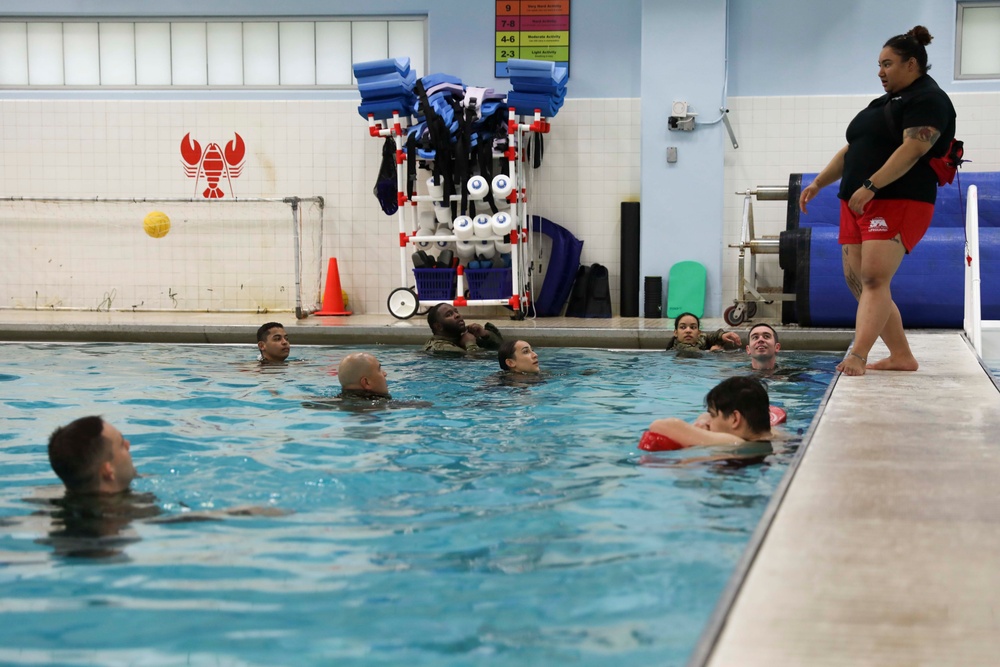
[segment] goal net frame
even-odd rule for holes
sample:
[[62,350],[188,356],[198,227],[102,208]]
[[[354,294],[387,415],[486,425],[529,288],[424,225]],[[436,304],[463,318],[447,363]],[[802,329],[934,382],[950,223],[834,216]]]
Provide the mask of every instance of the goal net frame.
[[[6,279],[0,282],[0,309],[122,311],[145,312],[293,312],[301,319],[321,308],[325,201],[323,196],[274,198],[229,198],[213,200],[189,198],[39,197],[0,197],[0,260]],[[144,217],[154,211],[163,211],[170,218],[170,229],[161,237],[154,237],[144,230]]]

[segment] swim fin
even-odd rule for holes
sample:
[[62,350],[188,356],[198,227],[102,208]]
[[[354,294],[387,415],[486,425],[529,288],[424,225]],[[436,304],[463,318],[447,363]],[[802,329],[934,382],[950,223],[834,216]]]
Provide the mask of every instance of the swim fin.
[[595,263],[590,268],[584,317],[589,318],[612,318],[612,308],[609,281],[609,274],[606,267]]
[[565,312],[565,317],[584,317],[586,306],[590,267],[581,265],[577,270],[576,276],[574,281]]

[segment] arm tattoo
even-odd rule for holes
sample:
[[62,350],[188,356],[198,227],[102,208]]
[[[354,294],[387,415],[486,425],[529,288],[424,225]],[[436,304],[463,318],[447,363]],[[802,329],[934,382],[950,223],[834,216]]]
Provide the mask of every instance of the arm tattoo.
[[904,129],[904,138],[914,139],[931,144],[935,143],[940,136],[940,132],[935,128],[928,126],[918,126]]

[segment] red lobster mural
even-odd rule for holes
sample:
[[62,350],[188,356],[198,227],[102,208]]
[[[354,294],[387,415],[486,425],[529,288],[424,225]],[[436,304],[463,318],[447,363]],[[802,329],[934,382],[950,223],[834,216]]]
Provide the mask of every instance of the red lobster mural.
[[245,143],[239,134],[235,133],[235,140],[227,143],[224,151],[217,143],[209,143],[203,153],[198,141],[190,139],[190,132],[182,139],[180,147],[186,176],[196,178],[195,189],[197,193],[199,179],[204,176],[208,186],[203,193],[204,197],[209,199],[225,197],[225,193],[219,186],[220,179],[224,175],[233,193],[232,179],[239,177],[244,165],[243,161],[246,151]]

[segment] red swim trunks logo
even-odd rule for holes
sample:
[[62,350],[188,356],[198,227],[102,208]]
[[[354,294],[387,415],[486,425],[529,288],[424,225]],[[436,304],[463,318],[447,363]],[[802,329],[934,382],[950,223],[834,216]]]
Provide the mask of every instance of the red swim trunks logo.
[[209,143],[203,153],[198,141],[191,139],[189,132],[181,141],[180,147],[185,173],[188,177],[196,179],[195,188],[196,194],[198,189],[198,180],[203,176],[208,186],[202,194],[205,199],[223,198],[225,194],[219,186],[220,179],[224,176],[229,185],[230,194],[234,196],[232,184],[232,179],[238,178],[242,171],[246,149],[245,143],[239,134],[235,132],[235,139],[227,143],[224,152],[218,143]]
[[868,233],[889,232],[888,226],[884,218],[880,217],[872,217],[869,223]]

